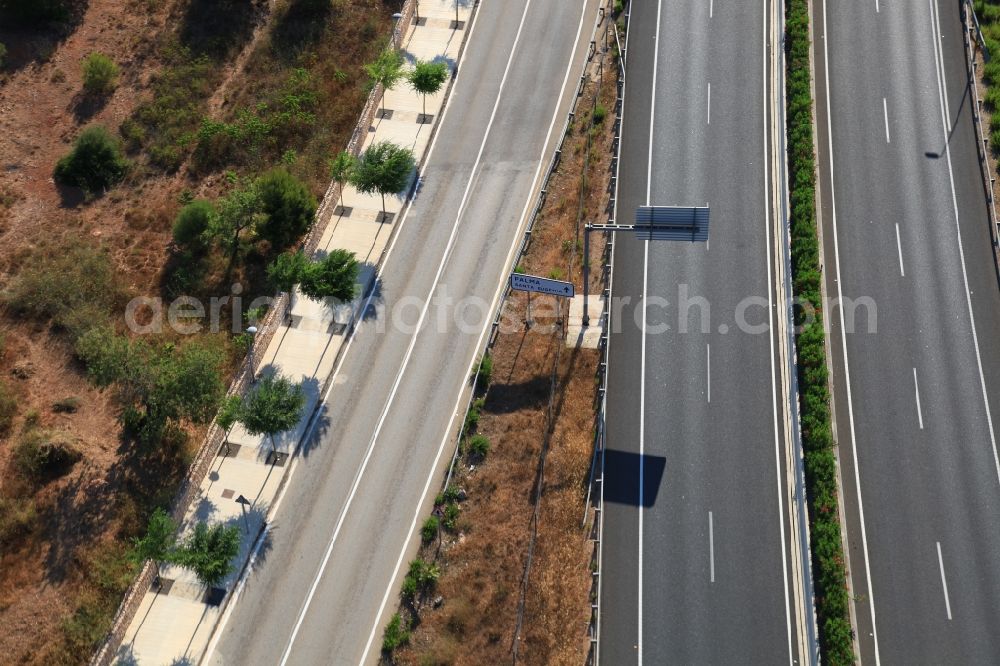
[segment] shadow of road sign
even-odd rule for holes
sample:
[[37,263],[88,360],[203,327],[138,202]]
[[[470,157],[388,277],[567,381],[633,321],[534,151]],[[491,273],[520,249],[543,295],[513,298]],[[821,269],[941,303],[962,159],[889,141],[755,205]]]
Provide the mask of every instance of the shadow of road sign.
[[665,458],[661,456],[641,455],[634,452],[627,452],[608,448],[605,452],[604,469],[604,501],[633,506],[640,506],[639,488],[640,460],[642,460],[643,488],[642,507],[648,508],[654,505],[665,468]]

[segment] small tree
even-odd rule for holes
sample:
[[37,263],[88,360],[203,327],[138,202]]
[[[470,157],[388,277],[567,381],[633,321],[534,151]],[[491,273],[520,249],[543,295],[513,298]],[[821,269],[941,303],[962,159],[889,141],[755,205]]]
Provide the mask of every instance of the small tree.
[[54,171],[54,180],[63,185],[79,187],[89,195],[102,193],[122,179],[127,171],[128,163],[123,156],[119,142],[102,126],[93,126],[84,130],[76,140],[70,153],[59,160]]
[[374,83],[383,86],[382,106],[383,114],[385,110],[385,97],[384,93],[393,88],[404,75],[403,68],[404,60],[402,54],[394,49],[389,48],[382,51],[375,61],[364,66],[365,71]]
[[88,55],[82,63],[84,88],[87,93],[97,95],[109,94],[117,86],[118,66],[107,56],[97,51]]
[[336,249],[320,260],[308,264],[303,273],[300,280],[300,287],[303,294],[312,299],[319,300],[330,297],[342,301],[348,301],[353,299],[355,294],[355,287],[360,267],[353,253],[342,249]]
[[211,201],[199,199],[189,203],[180,210],[173,227],[173,239],[178,246],[192,250],[203,250],[206,238],[217,214],[216,208]]
[[301,281],[309,265],[309,261],[301,251],[299,252],[281,254],[267,267],[266,271],[269,279],[280,291],[291,292],[295,285]]
[[382,198],[383,218],[385,215],[385,195],[400,192],[406,187],[412,172],[415,168],[415,160],[411,150],[396,145],[388,141],[383,141],[372,145],[362,154],[355,167],[351,181],[360,192],[368,194],[378,192]]
[[331,178],[340,186],[340,202],[343,206],[343,191],[345,184],[349,182],[353,173],[355,167],[356,161],[353,155],[346,151],[341,151],[331,162]]
[[176,552],[172,560],[178,564],[193,571],[201,583],[207,587],[214,587],[223,581],[233,570],[232,561],[239,551],[240,537],[239,527],[217,524],[210,527],[205,522],[199,522],[190,536]]
[[274,439],[274,435],[292,428],[300,421],[305,401],[305,397],[300,386],[279,375],[271,375],[263,378],[246,398],[243,404],[240,420],[247,432],[253,435],[266,435],[269,439],[273,453],[277,454]]
[[6,60],[7,50],[6,46],[2,43],[0,43],[0,69],[3,69]]
[[230,255],[228,273],[232,268],[239,252],[241,236],[244,231],[255,226],[263,221],[260,199],[256,187],[250,185],[232,191],[219,202],[218,214],[212,218],[208,234],[222,243],[228,243],[230,247]]
[[157,508],[150,517],[145,535],[134,540],[129,555],[133,562],[140,564],[148,560],[152,560],[156,569],[156,579],[159,580],[161,563],[172,560],[176,549],[176,540],[177,526],[174,520],[161,508]]
[[223,400],[216,418],[216,423],[224,431],[224,443],[228,448],[228,437],[233,427],[239,420],[241,414],[242,404],[242,398],[238,395],[229,395]]
[[422,94],[423,102],[423,114],[426,118],[426,95],[437,93],[448,77],[449,71],[446,62],[434,62],[418,61],[408,75],[409,82],[414,90]]
[[260,211],[264,216],[256,228],[257,235],[269,241],[273,249],[279,252],[290,245],[307,232],[313,223],[317,205],[315,199],[304,183],[296,178],[283,168],[277,168],[267,172],[255,183],[260,205]]

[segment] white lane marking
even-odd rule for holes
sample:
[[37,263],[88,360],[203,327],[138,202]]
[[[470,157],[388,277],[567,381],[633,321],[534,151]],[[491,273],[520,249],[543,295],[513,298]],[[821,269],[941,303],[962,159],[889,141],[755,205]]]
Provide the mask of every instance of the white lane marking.
[[710,403],[711,401],[711,374],[710,351],[710,344],[706,344],[706,378],[707,398],[707,402]]
[[899,264],[901,275],[905,277],[905,272],[903,263],[903,259],[901,247],[901,240],[900,235],[899,224],[896,222],[895,226]]
[[642,336],[640,360],[640,417],[639,440],[638,527],[639,541],[638,564],[638,664],[641,666],[643,653],[642,639],[643,635],[643,542],[644,514],[643,510],[644,502],[644,439],[646,340],[646,333],[648,270],[649,239],[644,241],[644,251],[642,313]]
[[956,236],[960,257],[966,301],[969,314],[978,372],[998,481],[1000,483],[1000,463],[982,364],[970,293],[960,226],[956,192],[950,152],[948,119],[951,115],[946,94],[946,85],[943,61],[943,55],[940,51],[939,36],[941,32],[937,5],[933,1],[929,0],[931,7],[931,17],[935,60],[941,110],[942,128],[945,141],[945,152],[948,168],[956,230]]
[[936,542],[937,552],[939,564],[942,586],[946,608],[948,621],[952,620],[952,615],[946,579],[943,562],[942,552],[940,542]]
[[[642,318],[640,368],[640,413],[639,436],[639,485],[638,520],[638,590],[637,665],[642,666],[643,654],[643,567],[644,473],[645,380],[646,348],[647,303],[649,239],[644,244],[643,288],[642,295]],[[652,74],[650,118],[648,148],[646,205],[650,205],[651,197],[653,154],[653,145],[655,122],[656,88],[659,53],[658,45],[660,36],[662,0],[658,0]]]
[[706,114],[707,124],[710,124],[710,119],[711,97],[711,85],[709,82],[707,85],[707,110]]
[[[291,482],[301,460],[301,456],[297,455],[300,447],[298,445],[293,452],[291,465],[285,482],[269,511],[272,521],[267,523],[257,541],[246,567],[245,567],[223,615],[216,627],[200,663],[208,663],[221,638],[224,629],[235,608],[250,575],[253,571],[260,552],[273,526],[273,522],[288,491],[292,486]],[[347,358],[357,333],[361,327],[359,320],[351,329],[330,379],[328,388],[323,396],[320,404],[325,404],[337,383],[341,369]],[[306,432],[300,443],[311,439],[319,422],[319,416],[322,410],[318,407],[313,413],[311,422],[307,427]],[[406,201],[399,223],[401,229],[407,220],[413,204],[413,197]],[[401,233],[398,231],[391,239],[382,266],[386,266]],[[441,112],[440,122],[444,124],[454,96],[448,94]],[[432,139],[426,154],[426,162],[430,162],[440,134],[436,133]],[[373,289],[358,313],[366,313],[377,291]],[[473,17],[467,37],[470,41],[477,24],[478,11]],[[383,274],[380,268],[372,279],[375,280]],[[455,86],[460,75],[456,73]]]
[[[439,446],[434,463],[426,480],[420,499],[417,503],[407,536],[404,541],[392,575],[390,577],[366,644],[364,653],[360,663],[366,663],[380,625],[380,620],[394,587],[393,583],[398,575],[405,558],[408,545],[412,539],[418,523],[423,514],[423,508],[432,482],[437,475],[437,469],[440,458],[453,432],[453,424],[460,408],[465,387],[463,384],[459,389],[448,426]],[[564,98],[568,81],[584,24],[587,0],[583,0],[583,5],[576,35],[556,106],[539,157],[530,192],[534,192],[543,166],[546,147],[549,143],[559,114],[559,103]],[[473,350],[473,357],[468,361],[471,368],[474,358],[482,347],[484,337],[491,329],[490,322],[487,321]],[[489,312],[494,312],[500,297],[506,285],[505,281],[497,280],[498,284]],[[518,231],[522,229],[534,199],[529,195],[517,226]],[[504,274],[508,271],[518,245],[512,244],[502,268]]]
[[[706,238],[705,245],[706,252],[708,252],[710,248],[710,238]],[[707,200],[706,202],[706,208],[710,207],[709,206],[709,202]]]
[[[872,625],[872,636],[875,666],[880,666],[880,660],[875,613],[875,608],[870,569],[870,562],[861,490],[855,427],[848,355],[847,350],[844,308],[839,307],[839,316],[846,391],[855,482],[855,486],[860,524],[869,609]],[[823,41],[828,144],[830,183],[831,219],[833,230],[833,242],[835,261],[837,290],[839,302],[843,304],[842,281],[840,266],[835,194],[831,100],[832,94],[829,75],[830,63],[828,45],[830,41],[829,34]],[[826,0],[823,0],[823,20],[824,30],[828,30]]]
[[920,396],[918,382],[916,369],[913,367],[913,375],[915,395],[915,399],[917,410],[918,420],[920,430],[924,429],[920,399]]
[[304,620],[329,561],[335,544],[371,457],[378,437],[412,355],[413,350],[431,301],[431,296],[436,290],[456,237],[482,156],[494,122],[497,111],[526,18],[532,0],[527,0],[509,57],[506,64],[496,99],[475,161],[452,228],[447,244],[419,318],[402,363],[369,443],[365,456],[352,484],[347,500],[341,512],[323,558],[296,621],[280,662],[281,666],[287,664],[295,640]]
[[889,122],[888,120],[887,107],[887,101],[885,97],[883,97],[883,108],[884,112],[885,128],[886,138],[887,144],[890,143]]
[[875,5],[877,14],[878,13],[880,13],[879,0],[875,0]]
[[713,18],[714,2],[714,0],[709,0],[709,19]]
[[709,530],[710,562],[710,582],[715,583],[715,569],[714,546],[714,536],[713,515],[711,511],[708,512]]
[[[786,541],[784,503],[785,499],[785,490],[782,485],[782,468],[781,441],[779,435],[779,415],[777,377],[778,371],[775,348],[775,340],[774,273],[772,265],[772,253],[769,249],[765,254],[768,280],[769,341],[772,394],[772,407],[777,495],[782,564],[782,575],[786,621],[786,634],[789,664],[794,664],[791,609],[792,602],[790,598],[787,548]],[[763,11],[762,16],[762,89],[764,154],[762,160],[764,167],[764,184],[765,238],[770,242],[773,237],[772,232],[770,211],[771,202],[767,200],[770,192],[770,180],[768,162],[770,154],[768,142],[768,77],[767,73],[769,36],[768,29],[768,11]],[[772,81],[772,90],[776,95],[779,88],[778,78],[782,75],[777,70]],[[773,11],[777,20],[779,3],[773,3]]]

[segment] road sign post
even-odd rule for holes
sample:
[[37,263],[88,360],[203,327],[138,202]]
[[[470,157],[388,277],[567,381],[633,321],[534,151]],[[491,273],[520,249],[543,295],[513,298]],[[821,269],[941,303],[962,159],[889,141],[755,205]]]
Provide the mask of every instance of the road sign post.
[[528,292],[526,327],[530,328],[532,324],[531,315],[531,292],[542,293],[559,297],[572,298],[575,294],[575,288],[572,283],[543,277],[516,273],[511,273],[510,278],[510,289]]

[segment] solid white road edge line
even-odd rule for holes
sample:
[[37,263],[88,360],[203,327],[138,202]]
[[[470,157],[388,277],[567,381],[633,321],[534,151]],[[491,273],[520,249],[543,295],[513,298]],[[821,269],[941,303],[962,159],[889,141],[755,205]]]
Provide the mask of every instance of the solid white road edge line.
[[[867,543],[867,538],[861,489],[852,396],[850,381],[850,374],[846,340],[844,307],[838,307],[844,366],[844,382],[847,398],[850,433],[856,492],[860,525],[869,610],[872,624],[872,637],[874,649],[875,666],[879,666],[880,662],[874,601],[870,569],[870,558]],[[832,93],[830,85],[829,34],[827,14],[827,0],[823,0],[823,15],[824,37],[823,41],[829,164],[830,186],[831,218],[838,299],[843,304],[842,281],[840,267],[838,230],[836,209],[831,102]]]
[[978,372],[998,481],[1000,483],[1000,463],[982,364],[969,286],[959,220],[959,216],[950,149],[948,120],[950,113],[946,92],[946,83],[942,51],[939,43],[940,23],[937,4],[933,0],[929,0],[931,8],[931,19],[935,60],[935,68],[938,80],[939,102],[941,106],[942,126],[945,142],[945,153],[948,169],[955,221],[956,235],[960,258],[966,302],[969,314]]
[[952,621],[952,615],[946,579],[943,562],[942,552],[940,542],[936,542],[937,551],[941,580],[947,615],[947,620]]
[[[775,292],[772,259],[773,246],[766,254],[769,326],[770,370],[772,390],[772,425],[774,437],[775,464],[782,565],[782,572],[788,656],[790,666],[795,663],[792,633],[792,604],[789,586],[788,559],[785,526],[785,489],[782,483],[782,451],[779,433],[779,407],[777,375],[779,371],[776,359],[775,341],[776,331],[774,299]],[[763,135],[765,151],[763,158],[764,168],[765,238],[768,243],[776,239],[777,230],[772,236],[771,205],[776,203],[775,199],[768,200],[771,185],[770,168],[777,166],[768,159],[771,151],[768,139],[768,108],[771,102],[767,90],[768,79],[767,70],[769,45],[776,49],[783,31],[778,26],[777,3],[772,1],[772,20],[775,24],[776,38],[769,41],[767,1],[763,13],[762,51],[763,109]],[[777,94],[777,78],[782,74],[777,71],[777,61],[775,58],[772,94]],[[776,120],[775,115],[770,113],[772,121]],[[777,154],[773,159],[781,159]],[[776,190],[772,196],[778,196]]]
[[[291,481],[300,461],[298,445],[293,453],[291,466],[284,484],[269,511],[271,518],[258,538],[250,558],[240,578],[223,615],[215,629],[211,640],[202,658],[202,663],[206,663],[216,649],[222,633],[231,615],[253,569],[261,549],[271,530],[273,521],[288,490],[291,486]],[[362,322],[356,322],[352,328],[332,375],[327,390],[323,396],[319,406],[326,403],[334,387],[338,376]],[[398,230],[392,237],[382,265],[372,277],[373,282],[377,281],[388,262],[400,234]],[[310,440],[314,435],[315,429],[319,421],[318,417],[321,410],[318,405],[312,416],[312,420],[300,442]],[[400,231],[407,220],[414,198],[412,197],[405,202],[405,209],[400,218],[399,227]],[[453,97],[449,94],[445,101],[439,122],[444,123]],[[436,133],[431,142],[426,155],[426,162],[430,161],[440,133]],[[478,11],[473,16],[466,39],[471,40],[477,23]],[[376,291],[373,289],[366,300],[363,308],[356,312],[363,314],[369,308]],[[455,75],[455,83],[452,89],[457,85],[461,71]]]
[[[642,666],[643,654],[643,572],[644,510],[644,459],[645,375],[648,271],[649,239],[644,244],[643,288],[642,293],[642,317],[640,355],[640,412],[639,437],[638,522],[638,584],[637,607],[638,616],[637,629],[637,666]],[[656,84],[658,64],[662,6],[662,0],[657,0],[657,21],[654,40],[649,134],[647,172],[646,205],[651,205],[651,196],[653,153],[653,143],[655,124]]]
[[[406,551],[422,514],[422,510],[431,484],[437,474],[437,468],[442,454],[452,434],[454,420],[460,407],[465,388],[464,384],[459,390],[446,432],[441,441],[431,470],[425,482],[421,497],[416,506],[414,517],[379,607],[360,662],[362,665],[366,660],[380,625],[380,620],[393,589],[395,580],[405,559]],[[561,101],[564,97],[581,35],[586,15],[586,6],[590,0],[582,0],[581,15],[576,36],[555,108],[539,158],[527,201],[517,226],[519,231],[523,228],[534,200],[533,194],[545,163],[545,153],[559,115]],[[498,287],[493,298],[489,312],[495,311],[506,284],[501,278],[509,269],[515,252],[519,246],[516,239],[510,249],[503,265]],[[468,364],[471,370],[485,336],[491,327],[491,321],[486,321]]]

